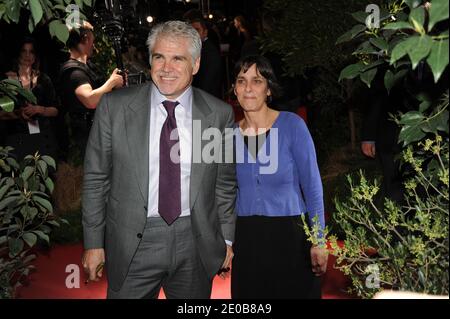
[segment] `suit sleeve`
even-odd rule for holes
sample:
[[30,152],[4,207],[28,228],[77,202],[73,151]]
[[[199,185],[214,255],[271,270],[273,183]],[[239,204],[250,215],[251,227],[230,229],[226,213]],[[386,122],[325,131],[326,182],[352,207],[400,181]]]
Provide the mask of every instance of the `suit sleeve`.
[[361,133],[361,141],[376,141],[377,137],[377,132],[379,125],[380,120],[382,113],[382,109],[384,101],[381,92],[377,92],[379,93],[371,95],[369,99],[367,99],[367,103],[364,108],[363,119],[363,123]]
[[110,188],[110,171],[112,166],[111,153],[111,124],[108,106],[108,93],[102,97],[102,98],[96,111],[93,125],[91,129],[87,145],[84,163],[84,171],[82,201],[82,220],[84,235],[84,245],[85,249],[104,248],[106,208],[107,195]]
[[[236,196],[236,173],[234,159],[230,164],[225,160],[226,152],[231,151],[226,146],[233,146],[233,137],[232,130],[225,134],[228,130],[224,130],[222,133],[222,138],[224,150],[222,159],[222,162],[218,164],[218,168],[216,182],[216,200],[218,208],[219,219],[221,224],[222,233],[226,241],[234,242],[234,234],[236,217],[234,212]],[[233,128],[234,122],[234,114],[231,108],[230,109],[225,128]]]

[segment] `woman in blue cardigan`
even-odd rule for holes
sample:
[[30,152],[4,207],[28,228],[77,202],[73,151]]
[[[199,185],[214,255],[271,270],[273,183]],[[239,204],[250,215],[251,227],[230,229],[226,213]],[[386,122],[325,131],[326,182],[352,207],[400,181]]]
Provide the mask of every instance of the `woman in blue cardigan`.
[[324,247],[312,246],[306,239],[300,215],[306,214],[311,223],[316,215],[322,230],[324,226],[324,209],[322,185],[317,163],[313,141],[305,123],[300,117],[293,113],[276,111],[268,106],[279,90],[273,70],[267,59],[261,56],[248,56],[238,62],[235,68],[234,92],[244,112],[244,118],[236,125],[238,130],[235,136],[236,164],[238,187],[236,209],[237,217],[231,288],[232,298],[321,298],[320,276],[326,272],[327,252]]

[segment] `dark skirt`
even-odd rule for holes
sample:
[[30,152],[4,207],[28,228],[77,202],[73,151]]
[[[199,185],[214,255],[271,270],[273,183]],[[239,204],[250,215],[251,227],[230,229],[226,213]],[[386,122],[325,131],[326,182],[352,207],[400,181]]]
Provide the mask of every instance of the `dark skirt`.
[[235,239],[233,246],[234,255],[232,267],[231,286],[231,296],[235,299],[246,299],[250,298],[263,299],[321,299],[321,283],[320,278],[315,276],[312,271],[310,252],[311,245],[306,239],[300,216],[273,217],[259,216],[237,217]]

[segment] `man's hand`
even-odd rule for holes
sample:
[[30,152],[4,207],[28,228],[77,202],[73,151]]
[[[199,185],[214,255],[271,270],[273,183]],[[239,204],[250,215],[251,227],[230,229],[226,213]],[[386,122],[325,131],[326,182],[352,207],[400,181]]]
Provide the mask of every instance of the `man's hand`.
[[105,253],[103,248],[98,249],[89,249],[84,252],[82,259],[82,264],[85,272],[88,276],[88,281],[99,281],[102,276],[103,271],[103,267],[105,260]]
[[361,145],[361,149],[363,154],[369,157],[374,158],[375,158],[376,152],[376,148],[374,143],[362,142]]
[[234,255],[232,247],[230,245],[226,245],[227,250],[226,255],[226,257],[223,264],[221,268],[222,272],[220,272],[219,276],[223,279],[225,279],[230,276],[230,272],[229,271],[231,267],[231,265],[232,259]]
[[311,257],[312,266],[312,270],[316,276],[320,276],[324,274],[326,272],[327,266],[328,256],[328,252],[326,248],[325,247],[313,246],[310,251]]
[[115,88],[119,88],[123,87],[124,83],[124,79],[117,68],[116,68],[111,75],[107,81],[111,90]]

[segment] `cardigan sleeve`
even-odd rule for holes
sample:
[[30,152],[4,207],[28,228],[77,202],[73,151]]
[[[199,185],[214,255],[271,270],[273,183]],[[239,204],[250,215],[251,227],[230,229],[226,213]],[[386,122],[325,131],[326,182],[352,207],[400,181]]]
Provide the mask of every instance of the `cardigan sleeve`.
[[309,218],[310,224],[311,226],[316,215],[320,224],[320,236],[323,236],[323,230],[325,226],[324,211],[323,191],[321,179],[316,157],[315,147],[309,131],[304,121],[299,116],[293,115],[291,122],[290,129],[293,134],[288,136],[292,136],[291,147],[299,178],[299,185],[303,195]]

